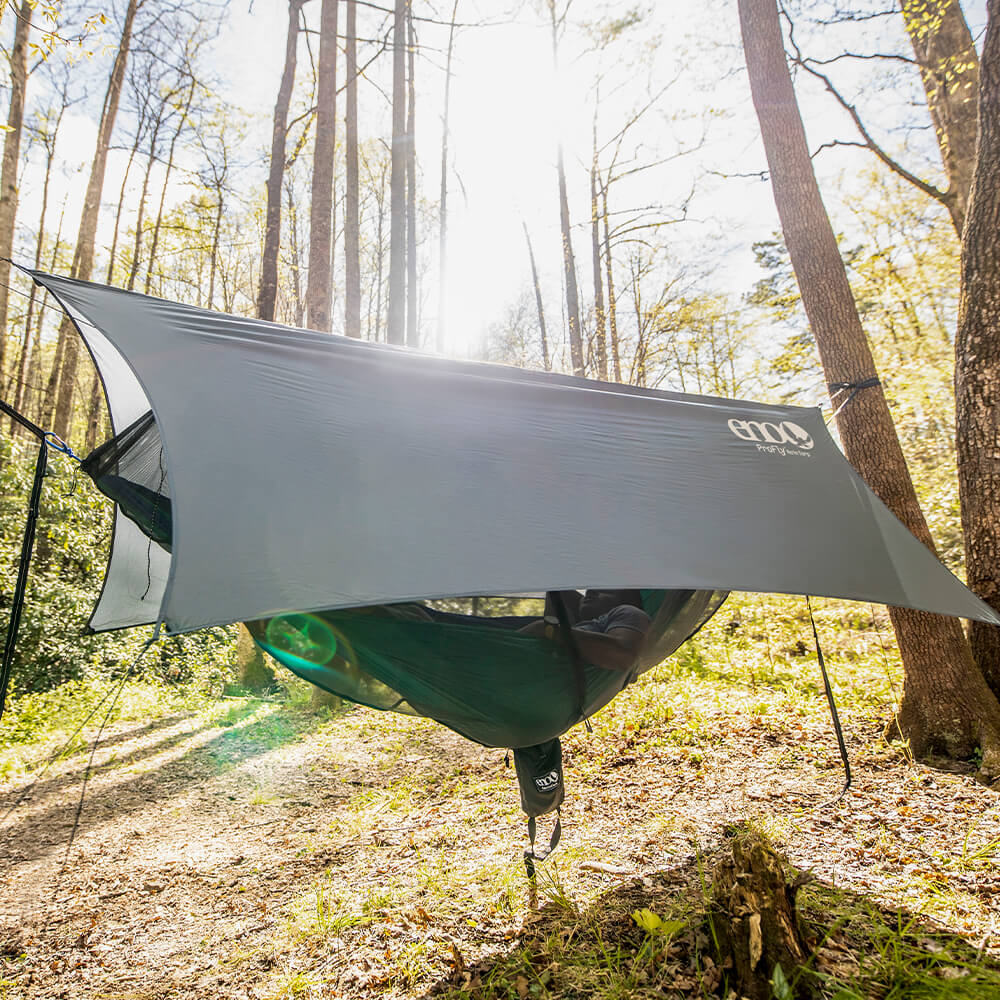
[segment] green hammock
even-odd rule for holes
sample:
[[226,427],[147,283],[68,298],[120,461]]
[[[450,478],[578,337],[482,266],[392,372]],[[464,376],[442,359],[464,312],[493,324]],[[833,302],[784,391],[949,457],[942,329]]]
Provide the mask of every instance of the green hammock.
[[[441,609],[432,601],[317,612],[290,611],[245,624],[260,647],[295,674],[318,687],[362,705],[429,717],[486,746],[531,747],[551,740],[608,703],[637,673],[670,655],[711,616],[725,597],[725,592],[705,590],[642,590],[642,606],[652,621],[637,662],[631,671],[614,670],[579,661],[568,644],[523,634],[517,631],[540,615],[489,615],[480,612],[499,603],[486,598],[474,602],[479,613],[461,614]],[[95,483],[148,538],[170,552],[172,533],[172,510],[158,430],[150,412],[85,458],[81,466]]]

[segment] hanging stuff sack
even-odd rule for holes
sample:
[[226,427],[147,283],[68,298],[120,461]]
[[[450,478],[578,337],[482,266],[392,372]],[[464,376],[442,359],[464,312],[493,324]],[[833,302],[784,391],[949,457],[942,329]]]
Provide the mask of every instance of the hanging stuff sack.
[[[559,812],[565,793],[562,763],[561,743],[558,737],[535,746],[515,749],[513,753],[516,772],[519,785],[522,810],[528,815],[529,849],[524,852],[524,860],[529,880],[535,877],[535,862],[543,860],[553,851],[559,842],[561,831]],[[535,853],[536,818],[554,810],[558,813],[548,848],[540,853]]]

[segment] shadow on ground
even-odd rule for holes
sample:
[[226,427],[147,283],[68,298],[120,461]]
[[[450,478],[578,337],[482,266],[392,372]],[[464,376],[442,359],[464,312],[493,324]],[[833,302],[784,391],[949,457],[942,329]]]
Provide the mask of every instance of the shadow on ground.
[[[678,865],[629,882],[602,894],[585,908],[578,908],[561,889],[557,870],[543,866],[537,881],[538,904],[518,938],[509,946],[467,965],[456,948],[450,971],[422,994],[423,1000],[491,1000],[538,997],[559,1000],[581,997],[701,997],[754,996],[785,999],[830,997],[845,1000],[932,998],[1000,1000],[1000,960],[980,951],[966,940],[907,910],[887,908],[864,896],[816,879],[805,880],[796,895],[796,912],[810,953],[803,966],[775,971],[764,956],[756,970],[760,992],[730,994],[732,969],[717,949],[727,905],[713,901],[712,878],[717,866],[734,855],[726,837],[709,850],[699,852]],[[798,874],[785,864],[790,883]]]

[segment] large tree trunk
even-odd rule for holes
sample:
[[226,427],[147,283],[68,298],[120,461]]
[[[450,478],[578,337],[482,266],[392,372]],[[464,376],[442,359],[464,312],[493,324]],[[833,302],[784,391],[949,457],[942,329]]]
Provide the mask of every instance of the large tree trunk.
[[347,0],[346,57],[346,103],[345,126],[346,158],[345,221],[344,241],[345,251],[345,332],[347,336],[361,339],[361,304],[358,137],[356,0]]
[[960,239],[963,231],[976,155],[977,120],[977,95],[979,87],[979,64],[974,42],[958,0],[902,0],[901,8],[904,22],[919,68],[944,168],[949,182],[944,201]]
[[546,371],[551,370],[551,366],[544,313],[543,302],[533,249],[526,223],[523,225],[528,251],[539,324],[543,366]]
[[34,4],[29,0],[23,0],[16,24],[13,45],[9,59],[11,96],[0,171],[0,378],[4,374],[7,334],[8,288],[10,277],[10,264],[18,199],[17,176],[27,76],[27,49]]
[[264,241],[257,304],[257,318],[274,321],[278,284],[278,260],[281,232],[281,203],[286,151],[287,116],[295,80],[299,16],[304,0],[289,0],[289,19],[286,39],[285,62],[274,110],[269,174],[267,184],[267,202]]
[[[775,202],[802,298],[828,383],[856,383],[876,376],[874,363],[854,302],[838,247],[816,181],[787,63],[775,0],[739,0],[741,27],[751,89],[767,156]],[[895,608],[890,611],[906,673],[898,721],[915,754],[940,753],[966,758],[981,746],[988,770],[1000,770],[1000,706],[975,664],[958,620],[942,616]],[[838,414],[838,428],[848,458],[887,506],[933,552],[934,544],[922,515],[881,387],[863,388]]]
[[[85,198],[71,272],[72,277],[89,281],[93,268],[96,236],[107,158],[116,117],[128,57],[135,14],[139,6],[139,0],[129,0],[125,15],[119,46],[114,62],[104,103],[93,162]],[[59,380],[58,393],[53,421],[55,433],[66,440],[69,434],[79,354],[79,342],[73,321],[67,316],[62,321],[59,333],[63,356]]]
[[407,244],[407,311],[406,344],[413,349],[418,347],[417,247],[416,218],[415,93],[415,39],[412,12],[412,0],[407,0],[407,29],[408,47],[406,148],[406,222]]
[[437,330],[437,351],[442,354],[445,349],[447,285],[447,219],[449,128],[450,96],[454,44],[455,22],[459,0],[454,0],[450,21],[448,46],[446,59],[444,101],[442,121],[442,144],[440,193],[439,284]]
[[[567,317],[573,373],[582,377],[585,372],[580,321],[579,298],[574,254],[572,246],[570,219],[562,140],[557,142],[557,167],[559,202],[567,308]],[[548,0],[551,24],[553,65],[558,79],[558,19],[556,13],[556,0]]]
[[[988,0],[989,19],[983,49],[979,97],[979,146],[963,243],[955,377],[958,466],[967,576],[970,587],[995,609],[1000,610],[1000,0]],[[994,692],[1000,694],[1000,629],[974,622],[969,629],[973,655]]]
[[406,87],[405,83],[406,49],[406,0],[396,0],[393,35],[392,139],[391,144],[390,201],[390,255],[386,342],[393,344],[403,344],[405,329],[405,245],[406,235],[405,212],[406,132]]
[[321,15],[319,58],[317,80],[317,111],[310,210],[310,239],[306,296],[308,324],[313,330],[332,331],[332,273],[334,173],[336,126],[336,62],[339,0],[323,0]]

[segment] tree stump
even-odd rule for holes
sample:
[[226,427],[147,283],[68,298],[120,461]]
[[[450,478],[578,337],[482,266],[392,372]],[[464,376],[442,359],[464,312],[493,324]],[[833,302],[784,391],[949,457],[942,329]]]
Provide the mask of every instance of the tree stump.
[[[720,950],[720,965],[732,964],[730,986],[742,997],[758,1000],[804,995],[800,984],[793,993],[782,986],[781,980],[791,983],[809,954],[795,906],[798,883],[787,883],[780,858],[758,835],[743,834],[732,839],[732,855],[720,863],[713,874],[709,914],[715,939]],[[776,978],[775,967],[780,965],[781,971]]]

